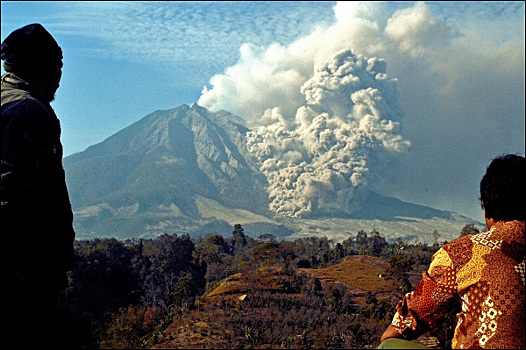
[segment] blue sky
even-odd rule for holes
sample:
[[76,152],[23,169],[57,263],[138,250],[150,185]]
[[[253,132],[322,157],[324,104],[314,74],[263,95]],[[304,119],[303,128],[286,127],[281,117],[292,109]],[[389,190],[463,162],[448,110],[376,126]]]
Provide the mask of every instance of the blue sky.
[[[390,163],[382,181],[375,185],[378,191],[406,200],[442,209],[452,210],[482,220],[477,198],[478,184],[490,159],[502,153],[524,153],[524,26],[524,2],[391,2],[385,3],[285,2],[30,2],[1,1],[1,40],[18,27],[35,22],[43,24],[54,36],[64,52],[63,78],[53,106],[61,120],[65,155],[73,154],[101,141],[155,110],[168,109],[198,101],[207,108],[224,108],[247,119],[254,119],[268,108],[278,106],[284,110],[297,108],[283,91],[277,73],[290,73],[301,83],[318,63],[338,50],[348,48],[359,54],[386,59],[389,76],[397,79],[401,105],[404,111],[401,135],[411,142],[411,149]],[[268,79],[259,77],[257,71],[263,67],[268,70]]]
[[213,75],[236,63],[241,45],[247,41],[264,46],[276,41],[288,43],[309,32],[320,17],[334,17],[331,3],[306,3],[284,2],[268,3],[208,2],[31,2],[1,1],[1,36],[3,41],[10,32],[26,24],[38,22],[44,25],[54,36],[64,52],[64,66],[61,86],[53,105],[62,122],[65,155],[81,151],[92,144],[97,143],[155,110],[174,108],[184,103],[189,104],[197,101],[204,86]]

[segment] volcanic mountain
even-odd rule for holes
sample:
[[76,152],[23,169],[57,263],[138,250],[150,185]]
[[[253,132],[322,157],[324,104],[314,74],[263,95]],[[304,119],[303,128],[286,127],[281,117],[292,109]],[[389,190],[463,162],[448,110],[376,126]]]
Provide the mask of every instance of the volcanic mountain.
[[268,233],[278,236],[324,235],[330,238],[341,239],[362,229],[368,230],[375,229],[390,238],[424,235],[421,240],[426,241],[435,229],[445,238],[456,235],[465,224],[474,222],[470,219],[454,213],[408,203],[371,192],[361,198],[359,208],[351,216],[332,218],[324,214],[302,219],[276,216],[268,210],[267,181],[256,160],[246,148],[246,135],[249,130],[242,119],[228,112],[222,111],[215,113],[193,103],[192,107],[185,104],[172,110],[154,112],[96,145],[64,159],[67,183],[75,216],[75,228],[79,238],[106,237],[130,238],[135,237],[154,237],[163,233],[188,233],[193,235],[211,233],[229,234],[236,223],[242,224],[247,234],[255,236]]

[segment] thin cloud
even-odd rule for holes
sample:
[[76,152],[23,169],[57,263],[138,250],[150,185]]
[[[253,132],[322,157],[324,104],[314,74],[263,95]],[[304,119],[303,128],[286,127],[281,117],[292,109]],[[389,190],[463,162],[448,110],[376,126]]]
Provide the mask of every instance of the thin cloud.
[[60,22],[59,28],[63,34],[79,35],[100,41],[105,48],[105,52],[108,57],[128,61],[160,64],[175,67],[181,65],[196,73],[211,75],[236,62],[239,56],[239,48],[243,43],[252,42],[261,45],[268,45],[274,41],[288,43],[312,30],[314,23],[330,21],[333,15],[330,5],[321,3],[256,2],[90,2],[72,2],[63,4],[63,10],[56,12]]

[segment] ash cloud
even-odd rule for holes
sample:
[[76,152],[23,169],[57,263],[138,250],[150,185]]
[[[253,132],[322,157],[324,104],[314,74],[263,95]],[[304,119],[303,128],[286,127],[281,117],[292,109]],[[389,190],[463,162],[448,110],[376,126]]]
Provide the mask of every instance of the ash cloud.
[[350,50],[342,50],[315,67],[314,74],[300,87],[306,103],[298,109],[292,118],[283,113],[279,107],[267,110],[247,138],[248,149],[256,156],[269,183],[270,210],[278,214],[296,217],[323,214],[347,215],[358,209],[359,203],[355,195],[378,176],[385,158],[391,154],[404,151],[410,144],[399,135],[402,111],[398,101],[398,92],[395,79],[389,78],[385,72],[386,64],[384,60],[356,55]]

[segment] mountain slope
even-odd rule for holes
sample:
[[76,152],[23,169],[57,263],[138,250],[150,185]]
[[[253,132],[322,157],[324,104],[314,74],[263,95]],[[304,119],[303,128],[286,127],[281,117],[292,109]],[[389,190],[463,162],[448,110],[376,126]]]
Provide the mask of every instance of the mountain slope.
[[[244,208],[258,214],[267,214],[267,198],[264,190],[265,180],[244,149],[243,140],[247,130],[237,117],[225,112],[210,113],[195,104],[191,107],[186,105],[167,111],[156,111],[100,143],[83,152],[64,159],[68,185],[74,210],[79,212],[79,224],[96,233],[101,233],[100,221],[121,218],[134,221],[138,214],[157,213],[161,216],[179,216],[183,218],[201,218],[200,211],[194,197],[199,196],[217,201],[234,208]],[[143,215],[142,224],[152,225],[156,222]],[[120,231],[117,224],[112,228]]]
[[169,111],[153,113],[97,145],[90,147],[84,152],[66,158],[64,164],[67,171],[73,207],[76,208],[102,201],[121,206],[139,203],[140,210],[150,209],[151,205],[177,203],[182,212],[191,216],[197,215],[197,208],[189,198],[196,194],[221,201],[233,206],[244,207],[258,213],[265,205],[257,205],[266,198],[248,199],[249,196],[261,196],[264,180],[253,164],[249,163],[240,143],[247,129],[233,121],[234,117],[227,114],[213,114],[194,104],[191,108],[185,105]]

